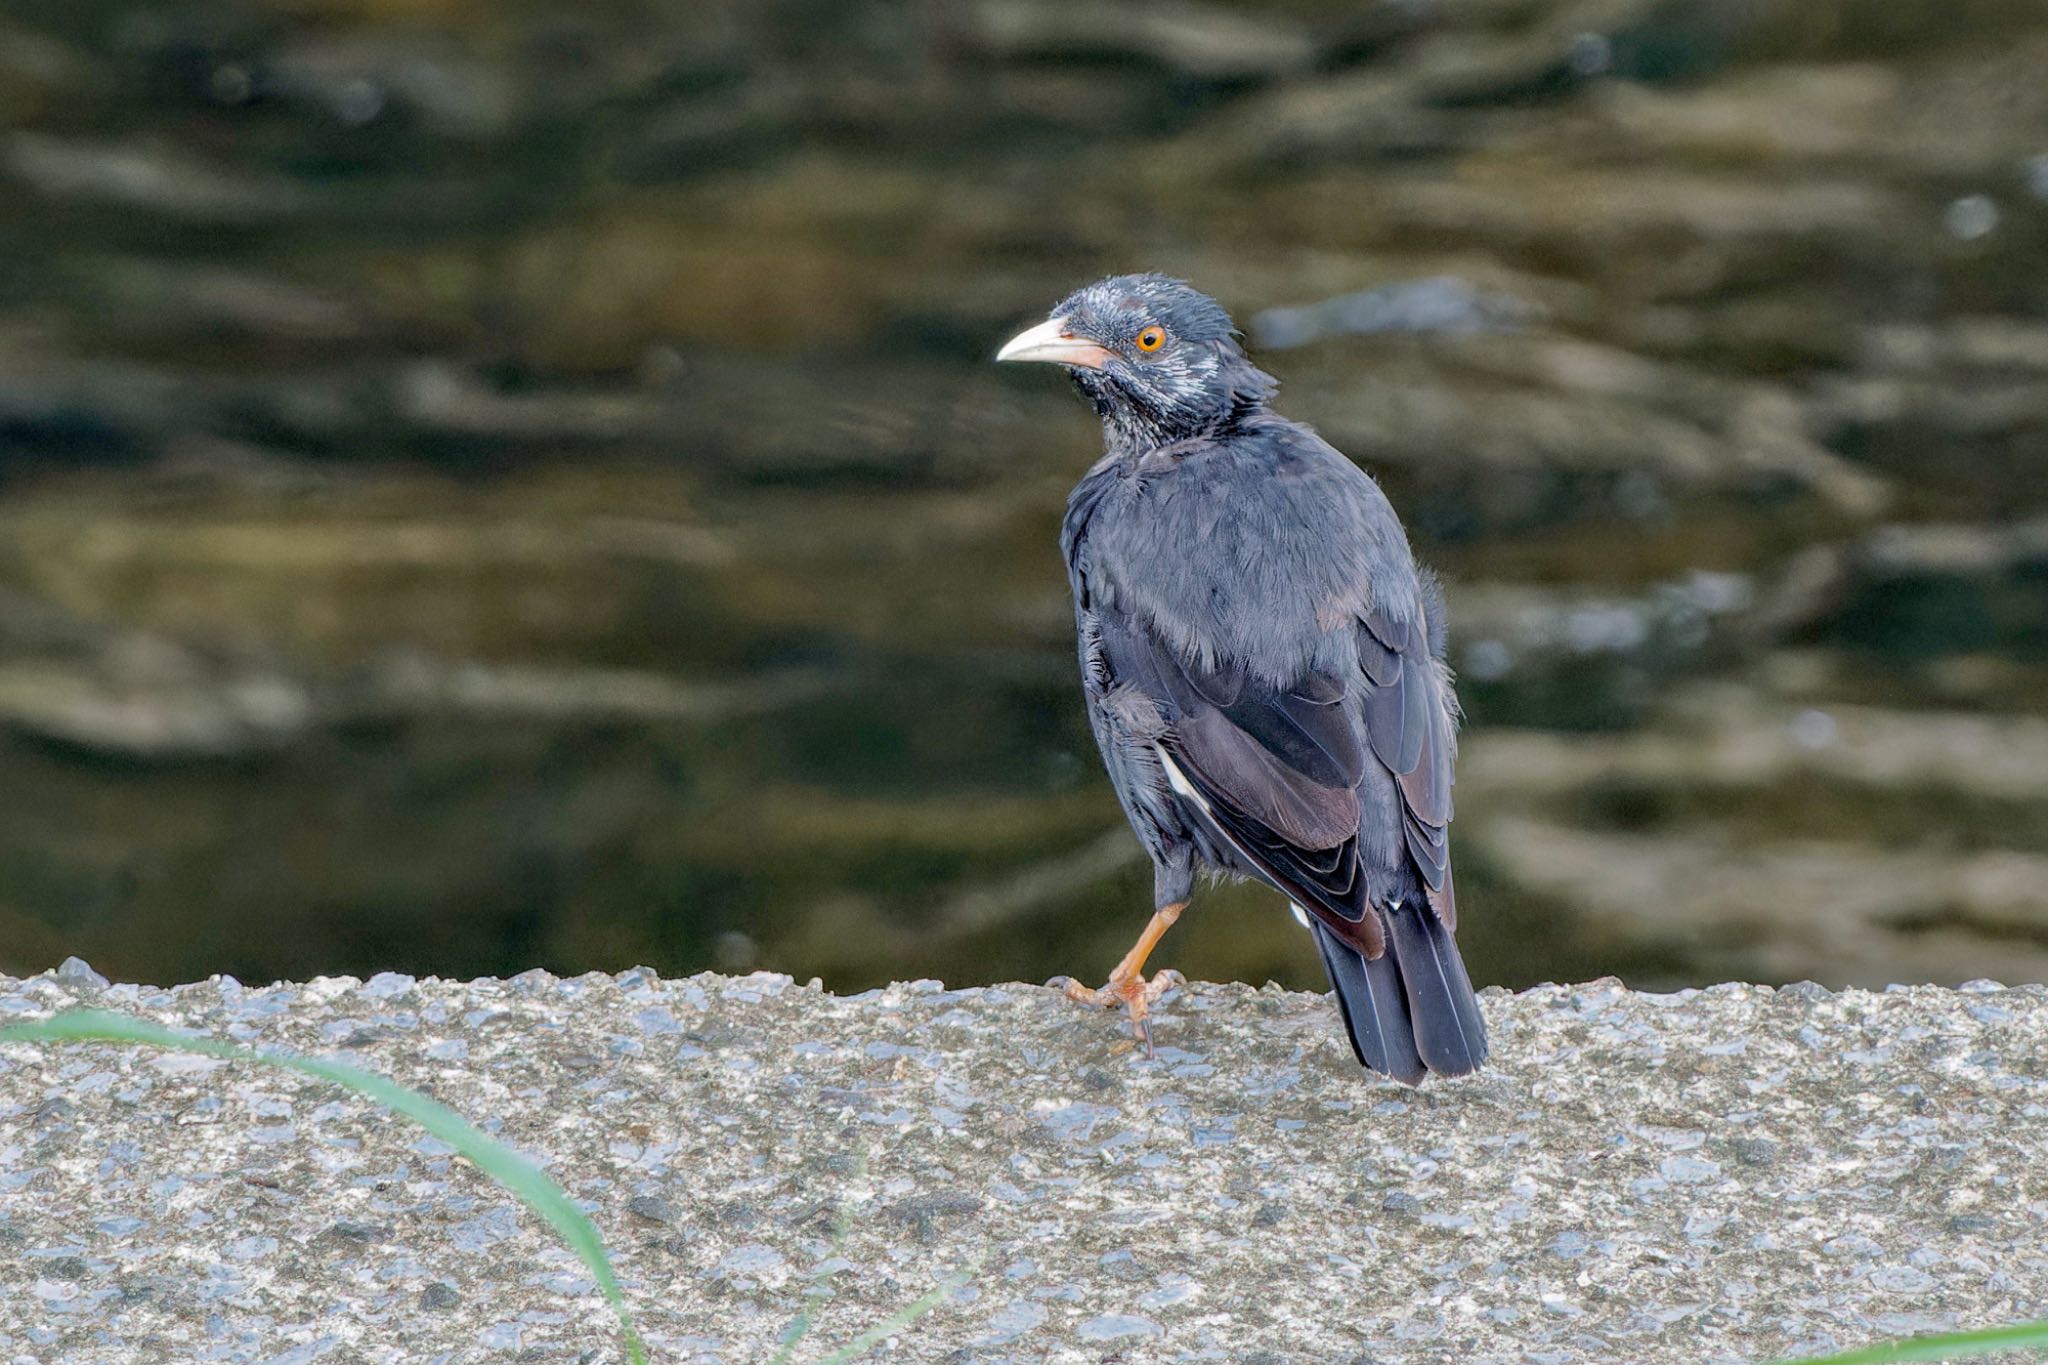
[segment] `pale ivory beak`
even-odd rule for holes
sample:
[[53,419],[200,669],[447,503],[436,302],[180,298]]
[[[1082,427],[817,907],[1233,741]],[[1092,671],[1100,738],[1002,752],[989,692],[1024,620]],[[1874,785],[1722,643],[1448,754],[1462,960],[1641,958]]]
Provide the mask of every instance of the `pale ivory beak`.
[[1109,352],[1099,344],[1074,337],[1069,331],[1067,318],[1055,317],[1014,337],[1001,348],[995,358],[998,362],[1021,361],[1041,361],[1099,370],[1109,358]]

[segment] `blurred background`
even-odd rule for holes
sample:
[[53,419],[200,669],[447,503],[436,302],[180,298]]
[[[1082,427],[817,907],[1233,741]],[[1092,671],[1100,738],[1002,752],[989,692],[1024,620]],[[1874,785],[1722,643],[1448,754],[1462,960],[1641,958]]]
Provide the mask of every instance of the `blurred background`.
[[[1449,589],[1468,718],[1454,839],[1473,977],[1512,986],[1616,972],[1638,986],[1811,977],[1831,984],[2048,978],[2048,18],[2039,0],[1289,0],[1235,6],[1036,0],[7,0],[0,8],[0,969],[32,972],[75,952],[122,979],[657,968],[774,968],[850,990],[894,978],[1100,978],[1148,912],[1151,877],[1099,771],[1081,709],[1056,531],[1065,492],[1099,450],[1094,422],[1055,372],[987,363],[998,343],[1090,277],[1145,267],[1187,276],[1236,312],[1282,401],[1381,478]],[[1322,986],[1312,955],[1269,893],[1208,893],[1163,958],[1195,976]]]

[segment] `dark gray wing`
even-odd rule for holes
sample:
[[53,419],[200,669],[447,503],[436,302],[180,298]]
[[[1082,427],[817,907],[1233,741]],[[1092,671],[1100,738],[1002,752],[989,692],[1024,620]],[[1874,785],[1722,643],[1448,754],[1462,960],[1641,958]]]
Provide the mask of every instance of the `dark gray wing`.
[[1366,613],[1358,642],[1362,670],[1369,685],[1362,696],[1362,715],[1374,754],[1396,778],[1402,797],[1404,841],[1432,907],[1447,928],[1456,929],[1455,895],[1450,873],[1446,828],[1451,818],[1455,737],[1449,691],[1430,639],[1430,612],[1442,610],[1433,592],[1426,592],[1417,617],[1401,622],[1376,611]]
[[1118,682],[1138,686],[1159,706],[1170,727],[1161,745],[1205,801],[1207,815],[1247,861],[1342,938],[1373,958],[1385,949],[1383,927],[1371,910],[1360,865],[1358,788],[1372,762],[1393,775],[1401,797],[1402,841],[1432,910],[1446,928],[1455,928],[1455,898],[1448,853],[1454,735],[1444,678],[1433,654],[1426,614],[1405,622],[1370,612],[1357,630],[1362,676],[1347,680],[1311,675],[1283,691],[1249,675],[1240,663],[1222,662],[1206,666],[1180,658],[1143,623],[1111,607],[1100,615],[1103,653]]
[[1158,705],[1168,724],[1160,746],[1198,794],[1205,814],[1242,857],[1343,940],[1373,958],[1385,949],[1384,929],[1371,909],[1360,865],[1358,787],[1372,759],[1345,702],[1347,691],[1342,680],[1311,677],[1286,690],[1276,689],[1229,662],[1207,667],[1180,659],[1141,622],[1115,609],[1099,610],[1100,646],[1118,684],[1139,687]]
[[[1419,1080],[1418,1066],[1445,1075],[1467,1074],[1483,1063],[1488,1052],[1484,1020],[1453,936],[1457,911],[1445,830],[1451,817],[1455,743],[1453,699],[1442,664],[1442,601],[1433,579],[1424,574],[1416,617],[1403,622],[1376,611],[1366,612],[1357,642],[1366,682],[1360,708],[1375,756],[1393,776],[1400,798],[1403,845],[1427,902],[1385,907],[1392,973],[1382,961],[1347,965],[1326,945],[1325,956],[1359,1056],[1370,1066],[1375,1048],[1387,1057],[1389,1075]],[[1406,1013],[1409,1032],[1385,1028],[1383,1019],[1362,1017],[1368,1009],[1379,1015]]]

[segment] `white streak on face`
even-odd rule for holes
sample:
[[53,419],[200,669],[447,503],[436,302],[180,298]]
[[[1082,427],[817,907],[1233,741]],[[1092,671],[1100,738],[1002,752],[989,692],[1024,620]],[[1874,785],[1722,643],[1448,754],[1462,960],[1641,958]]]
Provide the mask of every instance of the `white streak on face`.
[[1155,745],[1154,749],[1162,765],[1172,789],[1175,793],[1190,801],[1205,815],[1211,814],[1209,803],[1193,786],[1177,765],[1161,746]]
[[1290,902],[1290,909],[1295,920],[1305,929],[1312,929],[1311,922],[1302,907],[1295,903]]

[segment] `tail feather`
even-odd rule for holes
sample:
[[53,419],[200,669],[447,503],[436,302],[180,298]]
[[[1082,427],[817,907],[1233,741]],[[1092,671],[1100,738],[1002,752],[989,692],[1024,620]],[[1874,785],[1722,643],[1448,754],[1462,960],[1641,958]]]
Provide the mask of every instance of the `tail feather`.
[[1318,923],[1312,927],[1354,1050],[1362,1065],[1411,1085],[1418,1084],[1427,1070],[1418,1051],[1407,998],[1394,957],[1390,952],[1371,960]]
[[1464,1075],[1479,1068],[1489,1054],[1485,1025],[1469,978],[1451,933],[1425,904],[1411,904],[1389,911],[1389,957],[1398,957],[1400,978],[1406,991],[1418,1049],[1430,1070],[1446,1076]]
[[1412,1086],[1426,1074],[1463,1075],[1479,1068],[1488,1054],[1484,1021],[1454,940],[1432,911],[1420,904],[1396,908],[1385,915],[1390,931],[1386,953],[1370,960],[1317,923],[1312,927],[1357,1056],[1363,1065]]

